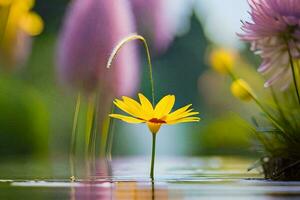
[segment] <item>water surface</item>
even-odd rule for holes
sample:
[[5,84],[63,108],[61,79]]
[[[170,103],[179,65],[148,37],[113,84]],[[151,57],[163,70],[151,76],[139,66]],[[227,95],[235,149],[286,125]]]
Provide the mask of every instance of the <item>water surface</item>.
[[0,166],[0,176],[5,179],[0,180],[0,199],[81,199],[226,199],[230,200],[235,199],[259,199],[300,199],[300,182],[276,182],[263,180],[262,177],[258,171],[252,171],[248,172],[247,168],[255,161],[241,158],[222,158],[218,157],[200,158],[161,158],[156,161],[155,181],[153,182],[148,178],[149,168],[149,159],[140,157],[138,158],[122,158],[114,159],[111,164],[112,168],[112,176],[108,176],[106,168],[99,164],[97,174],[88,180],[82,178],[73,183],[68,180],[68,167],[63,164],[56,163],[52,167],[52,171],[46,168],[52,165],[47,164],[40,168],[37,163],[28,163],[22,165],[14,163]]

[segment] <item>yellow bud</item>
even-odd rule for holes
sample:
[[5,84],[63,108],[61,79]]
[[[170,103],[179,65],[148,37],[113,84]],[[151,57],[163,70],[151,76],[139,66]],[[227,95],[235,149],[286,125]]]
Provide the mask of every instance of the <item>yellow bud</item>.
[[35,0],[23,0],[27,5],[29,9],[32,9],[33,8],[35,4]]
[[216,49],[212,51],[210,55],[210,63],[214,70],[215,70],[220,73],[225,74],[232,70],[232,69],[234,65],[234,61],[235,57],[234,53],[228,50],[222,49]]
[[11,4],[13,0],[0,0],[0,6],[7,6]]
[[232,93],[235,97],[245,101],[249,101],[253,99],[254,97],[254,95],[250,86],[244,80],[240,79],[238,79],[233,82],[231,86],[231,91]]
[[19,9],[24,11],[28,11],[33,8],[34,4],[35,4],[35,0],[14,0],[14,6],[18,7]]
[[27,33],[32,36],[34,36],[39,35],[42,31],[44,27],[44,24],[42,19],[39,15],[34,12],[28,12],[21,17],[20,22],[19,24],[22,29]]

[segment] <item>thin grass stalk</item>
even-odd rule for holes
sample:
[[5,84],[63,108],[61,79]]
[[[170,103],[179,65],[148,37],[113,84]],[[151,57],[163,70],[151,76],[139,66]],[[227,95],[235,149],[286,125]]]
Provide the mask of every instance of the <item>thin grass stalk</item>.
[[108,139],[110,124],[110,120],[112,120],[108,117],[106,118],[105,118],[102,126],[102,130],[100,142],[100,148],[99,153],[101,158],[105,157],[106,153]]
[[259,101],[257,98],[253,97],[253,98],[255,102],[260,108],[267,116],[272,123],[281,131],[284,133],[285,133],[285,130],[281,127],[277,121],[264,107]]
[[89,153],[90,139],[93,123],[93,121],[95,109],[95,99],[94,95],[93,95],[89,97],[88,101],[86,117],[86,122],[85,139],[85,154],[87,158]]
[[284,137],[288,139],[288,140],[292,143],[296,142],[294,140],[285,130],[277,121],[264,107],[259,101],[257,98],[253,97],[253,98],[256,103],[260,108],[267,116],[271,123],[276,127],[282,132]]
[[[108,139],[106,147],[106,159],[110,162],[112,159],[112,150],[114,135],[114,128],[115,128],[114,124],[114,120],[113,118],[109,118],[109,122],[108,135]],[[111,108],[111,113],[114,113],[115,107],[114,103]]]
[[[291,109],[289,106],[290,113],[289,111],[289,116],[291,119],[291,123],[293,123],[296,128],[297,131],[297,127],[298,121],[293,112],[294,109]],[[295,100],[295,98],[291,97],[289,93],[290,92],[285,91],[283,92],[284,100],[290,104],[292,104],[292,102],[290,102]]]
[[95,163],[96,143],[97,135],[99,128],[99,94],[97,94],[95,99],[95,103],[93,119],[92,127],[90,136],[89,141],[89,147],[88,145],[89,151],[89,159],[92,165],[90,170],[93,172],[94,172],[95,168]]
[[277,108],[279,112],[279,114],[281,118],[284,122],[285,123],[291,128],[293,129],[293,127],[289,121],[286,117],[284,112],[280,104],[278,99],[272,86],[271,85],[270,89],[273,100],[276,105]]
[[260,135],[262,134],[259,134],[255,129],[254,132],[255,135],[263,146],[266,151],[271,152],[272,150],[272,143],[267,139],[263,136]]
[[71,175],[70,178],[72,182],[76,180],[75,162],[76,152],[76,141],[78,129],[78,118],[80,109],[81,101],[81,96],[82,95],[78,94],[76,102],[75,111],[74,113],[73,124],[71,137],[70,152],[69,158],[70,164]]
[[85,138],[85,156],[86,172],[88,177],[90,174],[90,169],[91,167],[89,150],[90,148],[90,139],[93,126],[94,121],[95,105],[95,97],[96,96],[92,95],[88,98],[88,102],[86,116],[86,121]]
[[106,67],[109,68],[110,68],[114,59],[117,55],[118,53],[124,45],[131,41],[138,40],[140,40],[143,44],[146,52],[147,60],[149,68],[149,78],[151,86],[152,102],[153,106],[155,104],[155,100],[154,83],[153,79],[152,66],[151,57],[148,45],[144,37],[140,36],[142,35],[133,34],[125,38],[119,42],[113,50],[108,60]]
[[300,104],[300,97],[298,85],[297,83],[296,70],[293,60],[293,58],[288,44],[287,42],[287,47],[289,58],[290,65],[292,70],[293,81],[295,89],[298,102],[299,106]]
[[[115,131],[114,132],[115,126],[114,120],[113,118],[109,118],[108,121],[107,139],[107,140],[105,152],[105,158],[107,162],[108,166],[109,175],[113,174],[112,173],[111,163],[112,159],[112,150],[113,142]],[[114,103],[111,108],[111,113],[114,113],[115,107]]]

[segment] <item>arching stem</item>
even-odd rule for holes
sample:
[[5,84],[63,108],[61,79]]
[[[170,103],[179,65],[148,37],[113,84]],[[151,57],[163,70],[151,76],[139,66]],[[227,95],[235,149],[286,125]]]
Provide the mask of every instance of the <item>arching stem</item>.
[[151,57],[148,45],[144,37],[143,37],[140,35],[134,34],[127,37],[126,37],[119,42],[113,50],[108,60],[107,64],[107,68],[110,68],[114,59],[123,46],[129,42],[134,40],[138,40],[142,41],[143,44],[146,51],[147,59],[149,67],[149,77],[151,85],[152,104],[154,105],[155,103],[155,101],[154,85],[152,69]]
[[[123,46],[129,42],[136,40],[140,40],[143,44],[145,49],[148,63],[149,69],[149,78],[151,86],[152,104],[155,105],[155,98],[154,85],[152,69],[151,57],[149,49],[147,42],[143,36],[136,34],[134,34],[127,37],[126,37],[119,42],[113,50],[108,60],[107,64],[107,68],[110,68],[114,59]],[[154,178],[154,168],[155,152],[156,134],[151,134],[153,135],[152,142],[152,155],[151,164],[150,177],[152,180],[153,182]],[[108,154],[111,158],[111,152],[107,152],[107,156]],[[110,151],[111,151],[111,146],[107,149]],[[112,134],[109,138],[113,138]],[[112,141],[109,141],[110,145],[111,145]]]

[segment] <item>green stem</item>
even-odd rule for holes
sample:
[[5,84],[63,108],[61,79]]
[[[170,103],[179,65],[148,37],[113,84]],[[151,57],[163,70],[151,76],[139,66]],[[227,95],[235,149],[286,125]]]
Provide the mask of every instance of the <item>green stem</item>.
[[298,101],[299,105],[300,103],[300,97],[297,81],[296,72],[295,67],[292,56],[291,51],[290,51],[288,43],[287,44],[288,49],[287,47],[289,58],[289,59],[292,71],[293,79],[294,86],[295,88]]
[[[114,122],[113,118],[109,118],[109,123],[108,134],[109,132],[108,137],[108,141],[106,147],[106,159],[107,157],[108,161],[111,161],[112,159],[112,149],[114,134]],[[114,112],[115,107],[113,103],[111,110],[111,113],[115,113]]]
[[289,134],[284,130],[285,129],[281,127],[283,126],[280,126],[276,119],[270,114],[258,100],[257,98],[253,97],[253,98],[256,103],[261,109],[268,117],[271,122],[285,135],[282,136],[284,136],[292,142],[294,142],[293,138],[291,138]]
[[138,40],[142,41],[145,49],[146,50],[147,60],[149,67],[149,77],[151,85],[152,103],[154,106],[155,102],[154,84],[153,77],[152,68],[151,57],[149,49],[147,42],[144,37],[140,36],[142,35],[133,34],[125,38],[119,42],[113,50],[108,60],[106,68],[110,68],[112,64],[112,62],[118,53],[121,48],[127,43],[134,40]]
[[86,172],[86,176],[89,177],[91,173],[90,170],[91,172],[90,153],[89,154],[90,146],[90,139],[91,137],[94,120],[95,102],[95,96],[92,94],[90,97],[89,95],[87,107],[85,127],[85,158]]
[[106,154],[107,145],[108,137],[109,128],[110,124],[109,125],[110,121],[110,119],[107,115],[107,118],[103,119],[102,128],[100,143],[99,150],[99,154],[101,158],[104,158]]
[[89,100],[88,98],[88,103],[86,117],[86,122],[85,139],[86,142],[85,147],[85,153],[87,159],[89,155],[89,153],[90,140],[91,134],[93,123],[93,119],[95,108],[95,101],[94,96],[90,96]]
[[95,166],[96,162],[95,164],[96,145],[97,135],[99,128],[99,94],[97,94],[94,100],[95,102],[94,110],[93,114],[92,127],[89,140],[89,144],[88,148],[89,150],[89,160],[90,160],[92,164],[91,168],[92,167],[91,171],[94,172]]
[[81,102],[81,98],[80,94],[78,94],[76,103],[74,116],[73,123],[71,138],[70,150],[70,154],[69,158],[70,160],[71,178],[70,176],[71,181],[75,181],[76,177],[75,176],[75,163],[76,145],[77,130],[78,124],[78,118],[80,107]]
[[278,110],[280,115],[281,119],[290,126],[291,129],[293,129],[293,127],[289,121],[286,117],[282,108],[276,95],[274,90],[272,86],[270,88],[271,94],[275,104],[276,104]]
[[280,126],[276,120],[276,119],[273,118],[273,117],[264,107],[258,100],[257,98],[253,97],[253,98],[256,103],[260,108],[268,117],[273,124],[281,131],[284,133],[285,133],[284,129]]
[[153,180],[152,178],[151,185],[151,196],[152,198],[150,199],[155,200],[155,185]]
[[233,81],[237,80],[237,78],[231,70],[228,70],[228,73],[232,80]]
[[152,133],[152,149],[151,164],[150,177],[152,180],[153,182],[154,178],[154,170],[155,156],[156,140],[156,134],[154,133]]
[[253,98],[255,102],[260,108],[267,116],[271,122],[272,123],[283,133],[283,136],[292,142],[294,142],[294,140],[285,130],[278,122],[264,107],[254,95]]

